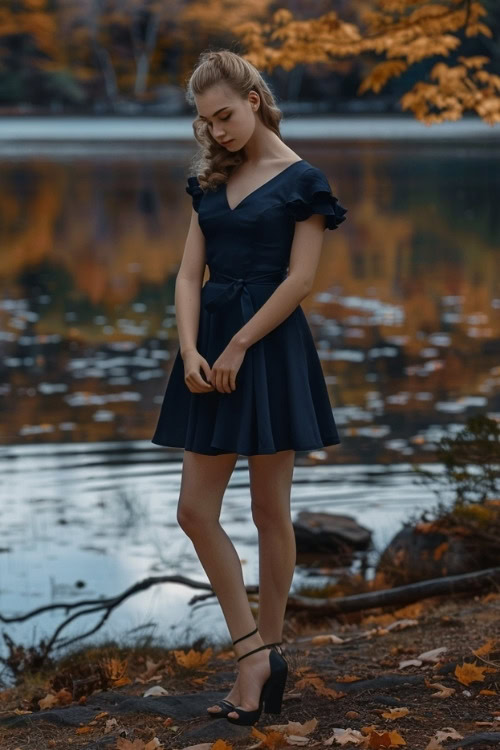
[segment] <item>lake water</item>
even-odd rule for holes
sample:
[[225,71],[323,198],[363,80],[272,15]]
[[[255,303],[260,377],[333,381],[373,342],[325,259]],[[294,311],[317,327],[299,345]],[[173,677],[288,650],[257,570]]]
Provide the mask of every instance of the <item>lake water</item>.
[[[0,603],[4,616],[47,604],[118,594],[144,576],[178,573],[206,581],[190,542],[174,521],[181,466],[180,452],[150,444],[171,364],[177,348],[174,301],[175,276],[181,257],[192,204],[184,189],[193,144],[181,141],[132,143],[117,148],[84,144],[56,149],[4,150],[0,171],[0,396],[0,505],[3,517],[0,562]],[[320,356],[343,444],[312,454],[298,454],[291,497],[294,513],[302,509],[349,513],[373,530],[376,545],[381,548],[413,510],[434,505],[434,494],[414,484],[410,462],[430,460],[438,437],[458,430],[467,416],[479,412],[500,419],[500,301],[499,272],[500,219],[496,203],[500,185],[499,146],[488,140],[400,140],[289,141],[300,156],[323,169],[336,195],[350,213],[340,229],[327,233],[314,289],[303,303]],[[192,608],[187,602],[197,591],[173,584],[154,587],[128,601],[109,618],[106,633],[125,634],[137,628],[160,635],[205,632],[228,635],[218,608],[211,599]],[[246,583],[256,583],[256,532],[250,520],[247,461],[240,458],[224,500],[223,522],[244,561]],[[15,640],[27,644],[52,631],[65,616],[62,610],[20,624],[5,626]],[[311,570],[297,568],[294,586],[310,578]],[[70,633],[84,632],[90,623],[77,621]]]

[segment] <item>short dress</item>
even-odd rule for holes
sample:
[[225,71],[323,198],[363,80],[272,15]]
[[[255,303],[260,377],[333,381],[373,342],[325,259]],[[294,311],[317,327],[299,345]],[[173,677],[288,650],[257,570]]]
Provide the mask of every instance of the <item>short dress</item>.
[[[308,451],[340,443],[321,364],[304,311],[299,304],[288,317],[247,349],[236,377],[234,392],[222,393],[214,389],[205,393],[192,393],[185,383],[183,361],[178,348],[169,376],[152,442],[156,445],[181,448],[208,455],[235,453],[245,456],[276,453],[285,450]],[[326,176],[320,169],[303,159],[294,162],[246,196],[232,210],[227,202],[225,182],[213,190],[203,190],[195,176],[187,177],[186,193],[190,194],[205,241],[206,257],[210,277],[201,288],[197,349],[211,367],[233,337],[268,299],[287,275],[295,224],[315,214],[325,215],[325,229],[335,230],[344,220],[347,211],[333,194]]]

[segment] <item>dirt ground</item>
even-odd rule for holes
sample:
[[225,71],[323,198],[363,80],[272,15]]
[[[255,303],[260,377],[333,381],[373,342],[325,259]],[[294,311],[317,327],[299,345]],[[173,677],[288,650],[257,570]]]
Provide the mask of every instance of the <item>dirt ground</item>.
[[[386,614],[351,615],[340,621],[323,619],[312,624],[304,614],[286,620],[283,649],[290,667],[281,715],[262,714],[255,727],[238,727],[225,720],[206,717],[204,708],[228,693],[237,671],[233,652],[193,646],[197,653],[152,650],[123,653],[112,667],[110,685],[94,691],[90,675],[96,671],[91,665],[99,658],[98,648],[86,652],[87,678],[81,667],[78,681],[61,664],[37,682],[32,679],[0,693],[0,750],[64,749],[173,750],[201,744],[207,750],[219,740],[216,750],[228,748],[287,747],[298,745],[360,748],[405,746],[411,750],[470,747],[477,749],[500,747],[500,593],[491,593],[485,596],[426,600]],[[144,693],[155,685],[167,693],[145,698]],[[417,659],[421,664],[400,664]]]

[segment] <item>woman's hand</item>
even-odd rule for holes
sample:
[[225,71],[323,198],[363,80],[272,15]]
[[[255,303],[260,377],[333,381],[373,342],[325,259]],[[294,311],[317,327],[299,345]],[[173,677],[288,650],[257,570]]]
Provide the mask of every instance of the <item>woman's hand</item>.
[[[210,382],[206,382],[210,379],[211,372],[210,367],[206,359],[196,350],[191,350],[183,356],[184,372],[184,380],[189,390],[194,393],[204,393],[213,391],[214,389]],[[206,377],[205,381],[200,373],[200,368]]]
[[247,349],[243,345],[230,341],[226,347],[214,363],[211,372],[210,381],[220,393],[229,393],[236,389],[236,376],[241,366]]

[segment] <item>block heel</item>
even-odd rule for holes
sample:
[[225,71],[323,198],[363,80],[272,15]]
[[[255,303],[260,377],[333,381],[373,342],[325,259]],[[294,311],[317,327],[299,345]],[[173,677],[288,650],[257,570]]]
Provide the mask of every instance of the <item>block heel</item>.
[[276,652],[270,652],[270,659],[272,673],[265,685],[265,689],[263,695],[263,709],[265,713],[274,714],[279,714],[281,711],[283,695],[285,690],[286,682],[288,671],[288,666],[286,661],[281,655]]

